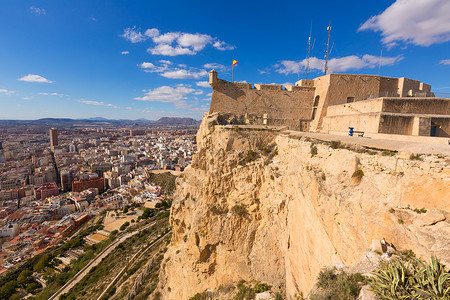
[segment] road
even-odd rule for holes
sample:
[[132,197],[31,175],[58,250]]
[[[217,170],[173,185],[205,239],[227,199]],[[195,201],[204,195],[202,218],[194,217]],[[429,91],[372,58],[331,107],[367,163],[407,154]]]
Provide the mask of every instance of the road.
[[53,295],[48,300],[58,299],[62,295],[69,292],[71,288],[72,288],[82,279],[83,279],[86,274],[88,274],[91,269],[96,266],[121,243],[127,239],[144,230],[154,225],[158,221],[155,221],[142,227],[135,231],[130,233],[128,232],[118,238],[103,250],[81,270],[71,279]]

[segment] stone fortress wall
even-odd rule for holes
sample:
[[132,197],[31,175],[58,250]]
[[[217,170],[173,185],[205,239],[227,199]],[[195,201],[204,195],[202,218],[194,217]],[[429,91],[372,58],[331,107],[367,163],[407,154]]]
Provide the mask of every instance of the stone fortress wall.
[[214,88],[209,113],[232,113],[242,118],[246,124],[282,126],[286,126],[292,130],[320,132],[348,132],[348,127],[353,127],[357,130],[366,132],[423,136],[435,136],[448,137],[450,133],[450,99],[435,98],[429,85],[413,79],[384,77],[375,75],[329,74],[310,80],[300,80],[293,86],[272,85],[244,83],[228,82],[217,77],[217,72],[213,70],[210,73],[209,83]]
[[314,95],[314,87],[292,86],[287,86],[284,90],[282,85],[255,84],[253,88],[251,83],[243,83],[229,82],[217,78],[217,72],[211,70],[209,82],[213,88],[212,100],[209,113],[231,113],[236,115],[245,117],[246,123],[250,124],[281,126],[287,126],[294,129],[298,129],[299,119],[309,119],[312,108],[312,99]]

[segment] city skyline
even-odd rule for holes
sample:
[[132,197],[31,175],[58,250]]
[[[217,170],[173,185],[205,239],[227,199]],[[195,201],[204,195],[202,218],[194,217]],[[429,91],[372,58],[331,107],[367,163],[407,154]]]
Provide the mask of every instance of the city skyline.
[[310,78],[322,76],[327,37],[326,27],[331,23],[329,72],[365,74],[413,78],[430,84],[437,96],[446,97],[450,95],[449,73],[450,69],[450,3],[444,0],[422,1],[401,0],[378,3],[348,2],[344,4],[327,1],[321,6],[308,3],[286,2],[275,7],[272,2],[247,3],[231,2],[224,7],[219,3],[184,2],[156,3],[93,3],[82,1],[68,5],[62,2],[43,1],[35,3],[8,0],[1,3],[0,24],[9,29],[3,31],[0,66],[0,119],[77,118],[103,117],[113,119],[158,119],[163,116],[200,118],[209,107],[211,89],[208,84],[208,70],[217,69],[220,78],[231,80],[231,66],[233,58],[238,62],[234,69],[234,80],[255,83],[293,84],[305,76],[308,37],[311,29],[313,47],[310,62]]

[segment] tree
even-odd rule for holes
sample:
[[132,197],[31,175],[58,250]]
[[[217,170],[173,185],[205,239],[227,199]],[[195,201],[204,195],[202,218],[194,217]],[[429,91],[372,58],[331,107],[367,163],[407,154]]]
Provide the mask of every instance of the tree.
[[24,287],[29,283],[33,281],[32,277],[32,271],[27,269],[26,269],[22,271],[17,278],[17,284],[23,287]]
[[14,295],[17,285],[17,284],[15,280],[11,280],[5,284],[0,288],[0,299],[8,299],[13,293]]

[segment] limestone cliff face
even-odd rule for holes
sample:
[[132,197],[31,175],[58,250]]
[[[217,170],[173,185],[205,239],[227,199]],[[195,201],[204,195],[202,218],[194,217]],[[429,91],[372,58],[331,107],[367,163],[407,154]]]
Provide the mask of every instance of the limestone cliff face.
[[[297,294],[309,292],[321,268],[339,262],[351,266],[358,261],[373,239],[384,238],[400,250],[411,249],[420,257],[427,259],[433,253],[450,265],[450,179],[447,158],[426,157],[424,161],[414,161],[393,156],[372,155],[344,149],[331,149],[329,145],[316,142],[317,154],[312,157],[311,141],[291,137],[287,134],[216,126],[212,117],[205,116],[197,137],[199,149],[191,165],[177,181],[177,189],[171,213],[173,237],[163,261],[160,283],[164,299],[187,299],[198,292],[241,280],[266,282],[292,299]],[[360,179],[351,176],[360,168],[364,174]],[[414,212],[414,208],[426,208],[428,213],[420,214]],[[255,161],[249,153],[251,148],[260,155]]]

